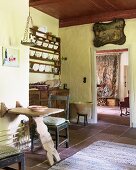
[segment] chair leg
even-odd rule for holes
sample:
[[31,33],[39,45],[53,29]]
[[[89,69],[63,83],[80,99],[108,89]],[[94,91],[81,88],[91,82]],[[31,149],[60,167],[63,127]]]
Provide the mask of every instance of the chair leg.
[[88,125],[87,116],[88,115],[84,115],[84,127],[87,123]]
[[34,146],[34,139],[35,133],[34,126],[30,128],[32,129],[30,130],[31,132],[30,133],[31,145],[31,152],[33,152]]
[[79,114],[77,113],[78,114],[77,123],[78,125],[79,121]]
[[31,152],[33,152],[34,148],[34,140],[36,131],[36,127],[34,123],[33,123],[31,119],[29,123],[30,125],[29,124],[30,128],[30,132],[31,146]]
[[66,130],[66,140],[67,138],[66,144],[66,148],[70,147],[69,146],[69,131],[68,127],[64,130]]
[[59,131],[57,127],[55,134],[56,134],[56,151],[59,145]]
[[84,117],[84,127],[86,124],[86,115],[82,116]]
[[127,115],[127,111],[128,112],[126,107],[126,111],[125,115]]
[[88,124],[87,115],[86,116],[86,124]]
[[25,170],[25,160],[24,155],[21,161],[21,162],[18,163],[18,170]]
[[22,162],[19,162],[18,165],[18,169],[21,170],[23,170],[20,168],[22,168],[21,164],[22,166]]
[[25,158],[24,154],[22,154],[20,159],[21,159],[19,163],[18,161],[18,170],[25,170]]
[[124,115],[123,114],[122,107],[120,107],[121,112],[120,116]]
[[24,156],[21,162],[21,170],[25,170],[26,169],[25,166],[25,156]]

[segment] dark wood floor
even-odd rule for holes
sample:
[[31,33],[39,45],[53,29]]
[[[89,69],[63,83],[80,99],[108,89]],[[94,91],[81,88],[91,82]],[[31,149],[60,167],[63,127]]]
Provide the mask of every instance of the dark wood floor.
[[[129,125],[129,117],[123,118],[125,117],[119,117],[118,115],[118,118],[113,116],[111,117],[107,115],[98,115],[99,120],[97,124],[88,124],[87,126],[83,126],[83,124],[79,124],[73,123],[70,124],[70,147],[68,148],[60,147],[58,150],[60,154],[61,159],[64,159],[72,155],[82,149],[86,147],[96,141],[103,140],[111,141],[121,143],[136,145],[136,128],[131,128],[127,125]],[[29,170],[45,170],[49,168],[47,161],[45,161],[46,157],[46,153],[41,149],[39,149],[33,153],[26,153],[26,169]],[[121,125],[118,123],[122,122]],[[124,121],[124,125],[123,124]]]

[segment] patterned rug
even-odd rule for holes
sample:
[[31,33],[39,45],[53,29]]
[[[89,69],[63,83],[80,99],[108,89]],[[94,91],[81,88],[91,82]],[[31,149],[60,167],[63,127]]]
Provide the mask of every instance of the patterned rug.
[[87,148],[83,149],[72,156],[66,159],[51,167],[49,170],[136,170],[136,146],[132,145],[122,144],[112,142],[104,141],[98,141],[96,142],[95,142],[89,146]]

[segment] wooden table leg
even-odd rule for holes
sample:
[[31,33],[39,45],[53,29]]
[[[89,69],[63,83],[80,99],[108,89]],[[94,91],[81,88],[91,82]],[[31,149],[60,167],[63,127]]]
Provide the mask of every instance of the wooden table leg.
[[33,118],[31,117],[29,117],[29,126],[30,132],[31,146],[31,151],[32,153],[34,148],[34,144],[35,130],[35,122]]
[[45,125],[43,121],[43,117],[34,117],[33,119],[35,120],[37,128],[36,126],[36,130],[39,135],[39,137],[41,141],[42,145],[44,149],[47,153],[47,158],[49,162],[50,165],[52,165],[56,162],[60,161],[60,157],[57,151],[54,146],[54,143],[46,125]]

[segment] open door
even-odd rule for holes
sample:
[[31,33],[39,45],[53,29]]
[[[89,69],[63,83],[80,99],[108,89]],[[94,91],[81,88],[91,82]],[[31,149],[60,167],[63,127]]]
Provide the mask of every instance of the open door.
[[[121,101],[126,97],[128,96],[129,87],[128,78],[128,49],[115,49],[113,50],[104,50],[96,51],[95,72],[96,75],[95,88],[97,87],[97,89],[95,95],[96,98],[95,103],[97,100],[97,120],[102,120],[98,118],[104,118],[103,120],[110,120],[114,115],[114,120],[117,119],[117,122],[121,122],[119,123],[121,124],[125,123],[121,120],[126,119],[127,125],[131,124],[130,123],[130,119],[128,115],[128,117],[120,117],[120,112],[119,101]],[[108,118],[107,114],[108,115],[110,116]]]

